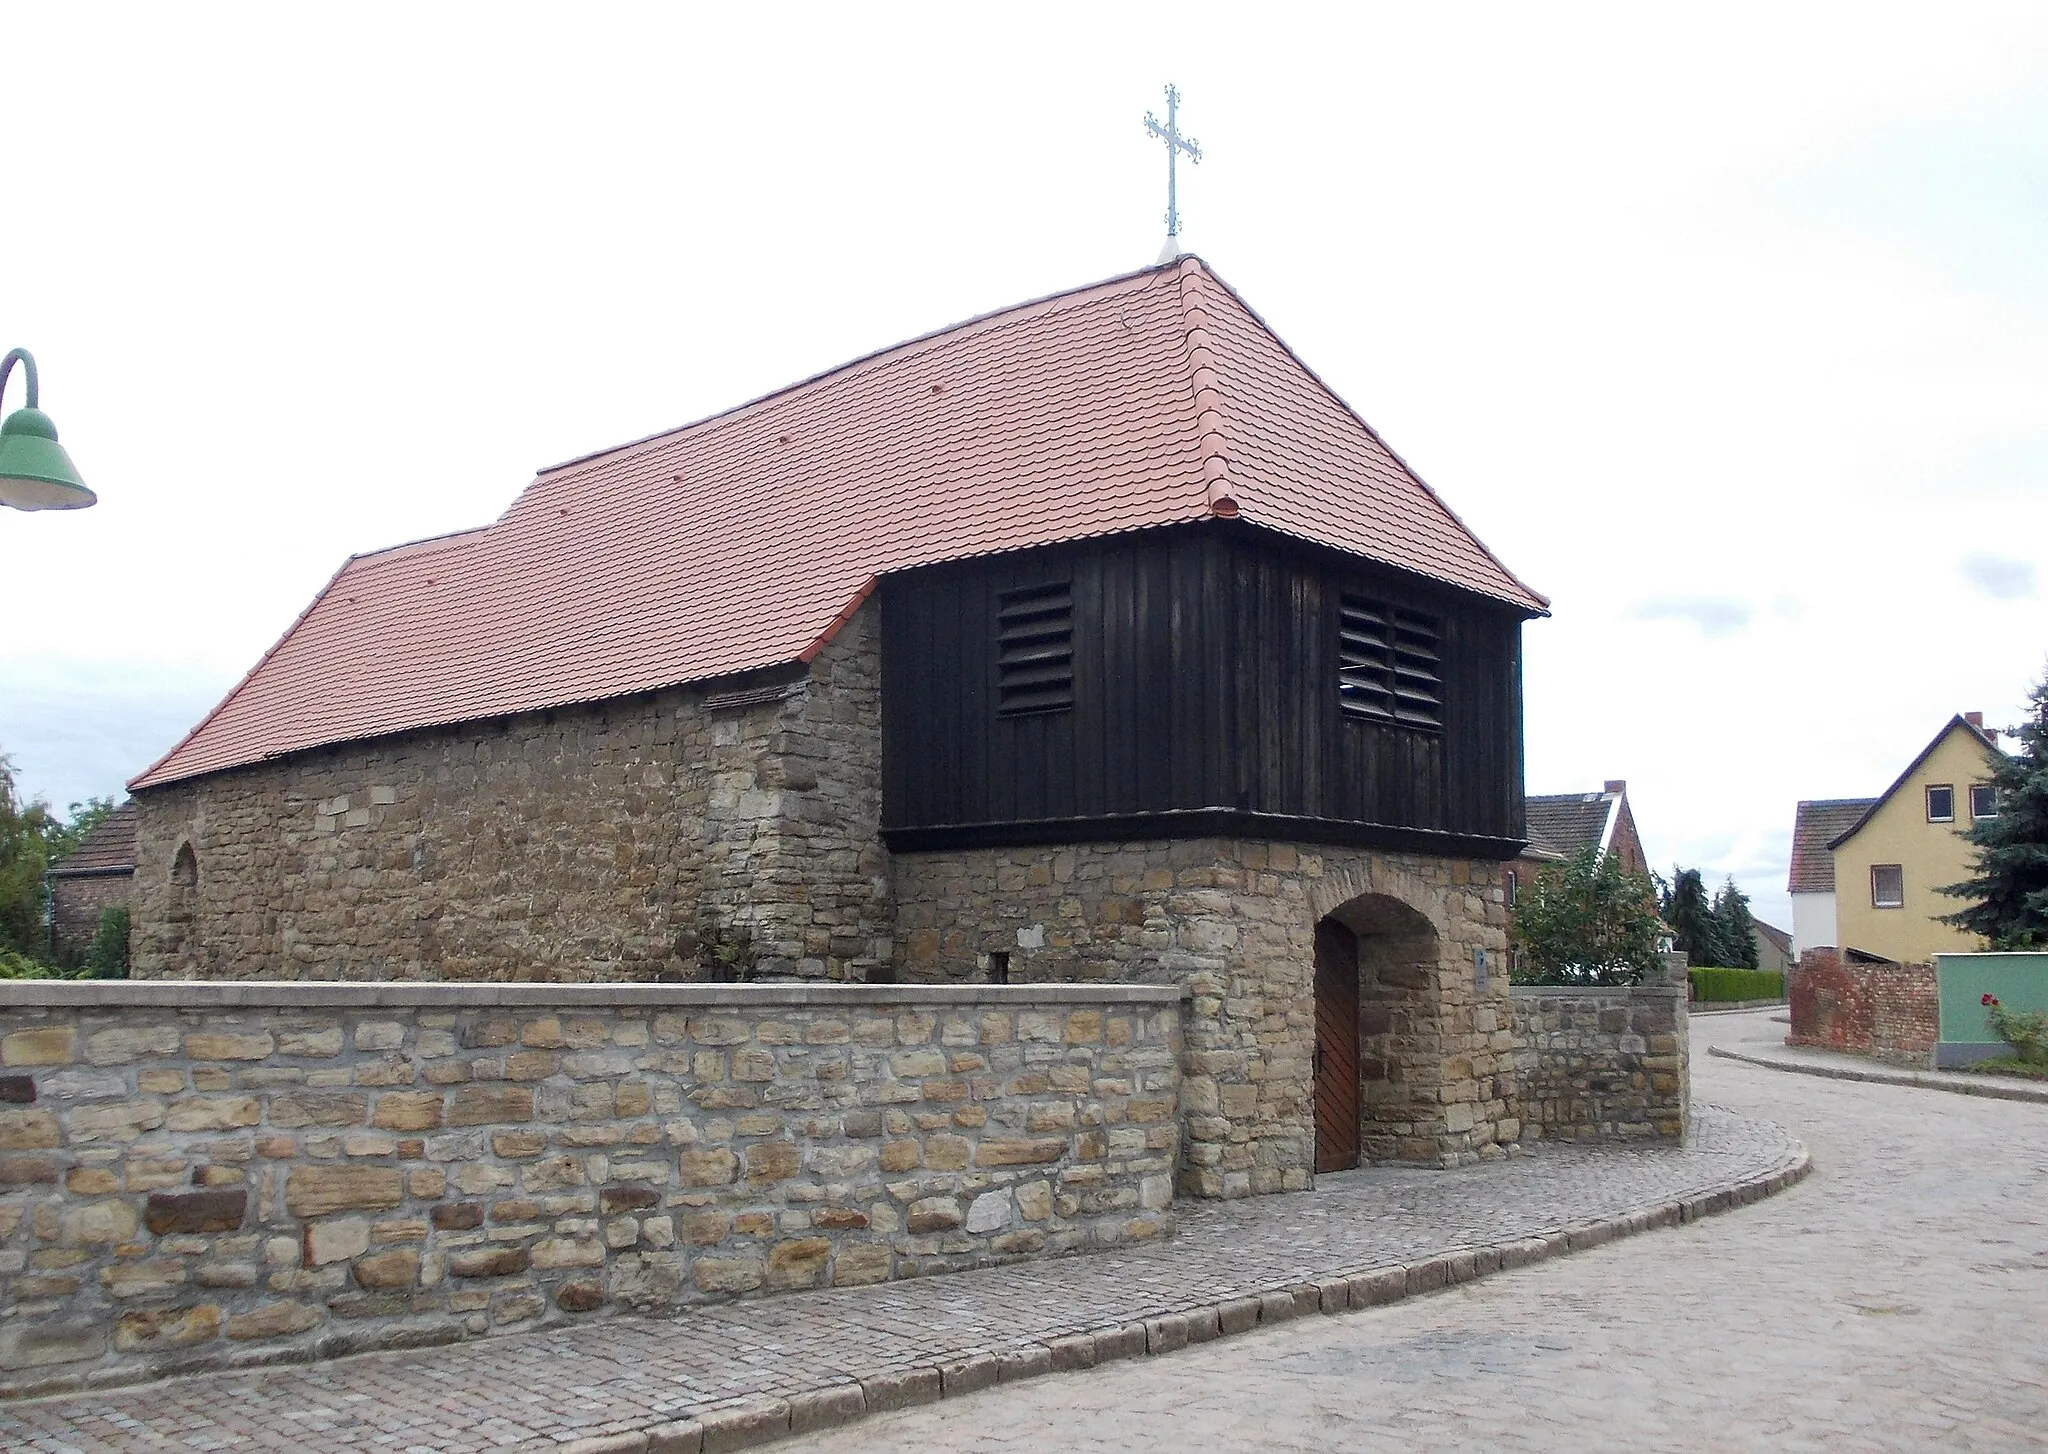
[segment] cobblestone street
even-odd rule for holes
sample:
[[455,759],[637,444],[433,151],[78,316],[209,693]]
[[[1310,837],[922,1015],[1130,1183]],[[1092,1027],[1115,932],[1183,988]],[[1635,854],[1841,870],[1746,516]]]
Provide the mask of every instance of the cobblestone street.
[[2048,1111],[2035,1105],[1786,1074],[1706,1056],[1704,1046],[1782,1036],[1765,1011],[1693,1021],[1695,1095],[1785,1124],[1813,1150],[1814,1174],[1788,1192],[1723,1216],[1484,1280],[1420,1301],[1284,1326],[1178,1355],[1019,1384],[784,1444],[791,1454],[873,1451],[1141,1450],[1690,1449],[2039,1450],[2048,1440],[2048,1352],[2039,1318],[2048,1290]]

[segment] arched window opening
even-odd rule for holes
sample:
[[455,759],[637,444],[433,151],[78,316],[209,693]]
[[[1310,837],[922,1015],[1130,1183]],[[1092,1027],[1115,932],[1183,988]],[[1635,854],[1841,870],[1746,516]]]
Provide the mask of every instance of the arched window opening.
[[171,873],[171,881],[174,886],[189,888],[196,887],[198,879],[196,855],[190,841],[181,844],[175,855]]

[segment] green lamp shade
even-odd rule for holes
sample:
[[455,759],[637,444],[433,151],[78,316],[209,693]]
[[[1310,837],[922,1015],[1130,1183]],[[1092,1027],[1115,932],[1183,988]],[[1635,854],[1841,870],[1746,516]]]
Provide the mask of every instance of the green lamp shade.
[[87,508],[96,502],[95,493],[86,487],[59,441],[53,422],[38,408],[20,408],[0,425],[0,503],[24,510]]

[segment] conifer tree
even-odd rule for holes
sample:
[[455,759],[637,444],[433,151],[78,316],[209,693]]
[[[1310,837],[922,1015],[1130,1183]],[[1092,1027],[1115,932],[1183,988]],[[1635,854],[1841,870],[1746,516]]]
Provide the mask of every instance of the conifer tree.
[[1754,969],[1758,967],[1757,937],[1748,899],[1730,876],[1716,895],[1712,908],[1722,960],[1721,967]]
[[1686,953],[1694,967],[1712,966],[1726,967],[1717,921],[1704,889],[1701,872],[1696,869],[1677,868],[1663,911],[1663,918],[1673,932],[1675,948]]
[[1996,797],[1996,817],[1975,819],[1967,837],[1976,849],[1975,873],[1969,880],[1942,888],[1942,893],[1972,901],[1944,921],[1986,937],[1995,950],[2048,949],[2048,674],[2030,693],[2031,717],[2017,728],[2018,750],[2003,757],[1992,769],[1991,784]]

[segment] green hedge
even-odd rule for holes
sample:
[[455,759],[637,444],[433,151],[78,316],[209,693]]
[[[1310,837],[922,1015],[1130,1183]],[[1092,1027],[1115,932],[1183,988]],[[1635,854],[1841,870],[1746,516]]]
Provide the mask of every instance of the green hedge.
[[1702,967],[1690,969],[1693,1000],[1703,1003],[1729,1003],[1760,1000],[1782,1000],[1784,996],[1784,980],[1781,972],[1731,968]]

